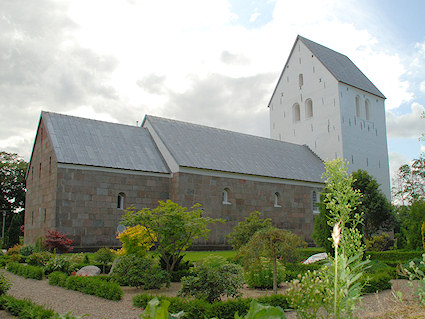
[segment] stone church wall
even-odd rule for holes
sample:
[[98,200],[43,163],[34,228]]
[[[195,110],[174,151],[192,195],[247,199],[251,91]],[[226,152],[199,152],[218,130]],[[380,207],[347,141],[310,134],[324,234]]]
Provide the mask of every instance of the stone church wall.
[[[207,241],[201,239],[197,241],[197,245],[213,247],[223,247],[227,245],[225,235],[231,232],[235,226],[252,212],[258,210],[262,213],[263,218],[271,218],[274,225],[280,228],[290,230],[301,236],[307,241],[311,242],[311,235],[313,228],[313,219],[312,192],[321,190],[315,187],[285,183],[267,182],[238,178],[234,178],[186,173],[175,173],[173,179],[173,185],[170,193],[172,200],[177,201],[181,206],[189,207],[197,203],[201,204],[206,216],[225,219],[225,223],[212,225]],[[222,193],[226,189],[228,193],[228,204],[223,204]],[[275,193],[279,194],[278,205],[275,206]]]
[[127,174],[122,171],[112,172],[93,169],[64,168],[58,168],[57,209],[56,225],[58,230],[68,233],[74,241],[75,246],[93,247],[110,246],[117,246],[121,244],[116,238],[116,229],[125,210],[117,208],[117,201],[119,193],[124,194],[124,208],[134,206],[137,210],[147,207],[153,208],[157,206],[159,200],[166,200],[169,196],[169,178],[150,175]]

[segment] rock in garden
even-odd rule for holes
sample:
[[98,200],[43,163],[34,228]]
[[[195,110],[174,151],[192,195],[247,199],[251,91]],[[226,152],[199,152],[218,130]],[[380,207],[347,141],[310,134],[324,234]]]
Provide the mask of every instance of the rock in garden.
[[82,268],[75,274],[78,276],[96,276],[100,275],[101,271],[101,270],[99,267],[95,266],[86,266]]

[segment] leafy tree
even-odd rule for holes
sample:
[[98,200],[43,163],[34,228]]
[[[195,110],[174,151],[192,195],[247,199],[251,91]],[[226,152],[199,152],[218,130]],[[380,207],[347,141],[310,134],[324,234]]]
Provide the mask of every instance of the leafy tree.
[[399,242],[406,241],[406,248],[413,249],[423,249],[422,240],[422,236],[421,231],[422,225],[425,220],[425,200],[418,200],[413,202],[410,206],[403,206],[398,208],[398,216],[400,223],[400,227],[402,238],[398,239],[398,247],[402,246]]
[[393,182],[394,185],[392,190],[393,196],[395,202],[401,205],[411,205],[414,201],[418,200],[425,199],[425,159],[423,154],[417,159],[413,160],[412,164],[406,164],[400,167],[397,176]]
[[148,233],[156,247],[156,251],[167,265],[166,270],[171,274],[182,252],[192,245],[193,241],[198,238],[207,238],[209,231],[207,227],[208,224],[217,222],[222,220],[202,216],[203,210],[199,208],[199,204],[192,207],[190,211],[169,200],[165,202],[159,200],[159,206],[153,209],[145,208],[136,212],[134,208],[129,208],[123,218],[123,223],[128,226],[142,225],[147,229]]
[[234,228],[234,230],[226,236],[229,238],[229,242],[233,247],[236,250],[240,248],[244,245],[248,243],[248,242],[256,232],[262,229],[268,228],[272,227],[271,220],[270,218],[264,219],[260,218],[261,213],[258,211],[254,211]]
[[107,264],[111,263],[114,259],[115,254],[109,249],[105,247],[101,248],[94,253],[94,260],[102,264],[103,265],[103,269],[102,273],[105,274],[105,269]]
[[22,225],[22,218],[21,214],[17,213],[13,214],[13,215],[11,223],[7,233],[8,237],[8,247],[12,247],[17,244],[19,244],[20,240],[19,239],[21,232],[20,226]]
[[360,204],[356,206],[356,211],[363,213],[363,224],[362,231],[364,236],[368,239],[375,233],[380,230],[384,230],[388,231],[391,230],[395,223],[395,219],[391,205],[379,188],[379,185],[375,179],[365,171],[360,169],[352,173],[353,180],[352,184],[352,188],[359,191],[362,195]]
[[289,231],[273,227],[269,227],[260,230],[255,233],[246,245],[242,247],[240,252],[245,259],[248,266],[259,261],[259,257],[267,257],[272,261],[273,267],[273,290],[276,295],[277,293],[277,261],[278,259],[284,262],[295,262],[298,258],[298,248],[306,245],[306,243],[298,236]]
[[[26,190],[25,185],[25,176],[28,165],[29,164],[16,154],[4,152],[0,152],[0,182],[1,186],[0,191],[0,210],[7,212],[5,219],[5,230],[10,232],[10,227],[14,214],[12,213],[17,213],[21,215],[21,225],[14,225],[14,227],[18,227],[18,231],[23,222],[25,199],[25,194]],[[1,230],[2,228],[3,218],[0,217]]]
[[314,221],[312,237],[316,245],[320,247],[324,248],[327,253],[332,253],[333,255],[333,250],[332,243],[330,239],[332,228],[328,223],[330,217],[329,212],[326,207],[323,203],[323,199],[324,195],[327,191],[325,187],[324,194],[323,192],[321,196],[321,203],[319,203],[319,215],[315,216]]

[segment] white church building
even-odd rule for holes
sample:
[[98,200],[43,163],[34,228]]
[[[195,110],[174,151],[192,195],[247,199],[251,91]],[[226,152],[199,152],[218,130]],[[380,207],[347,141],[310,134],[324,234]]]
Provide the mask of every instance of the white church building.
[[298,35],[296,40],[273,93],[268,106],[270,110],[270,126],[271,138],[298,144],[305,144],[323,160],[330,160],[340,157],[346,159],[349,163],[350,173],[359,169],[368,171],[380,183],[382,192],[390,199],[390,183],[385,114],[385,97],[378,89],[356,66],[348,57]]

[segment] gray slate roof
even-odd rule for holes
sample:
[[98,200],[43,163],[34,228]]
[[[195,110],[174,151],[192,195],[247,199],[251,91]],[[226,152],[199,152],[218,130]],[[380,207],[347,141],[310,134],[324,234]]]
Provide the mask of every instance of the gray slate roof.
[[147,130],[143,128],[94,120],[47,112],[42,112],[41,117],[45,124],[47,131],[52,143],[56,158],[59,163],[63,163],[84,165],[142,171],[148,172],[169,173],[169,170]]
[[324,165],[320,158],[313,153],[308,147],[291,143],[218,129],[179,121],[151,116],[146,116],[144,122],[148,121],[170,152],[179,166],[204,169],[280,178],[303,181],[323,182],[321,177],[324,171]]
[[319,44],[298,35],[297,39],[301,40],[323,64],[334,76],[339,81],[360,89],[385,99],[385,97],[379,90],[360,70],[348,57]]

